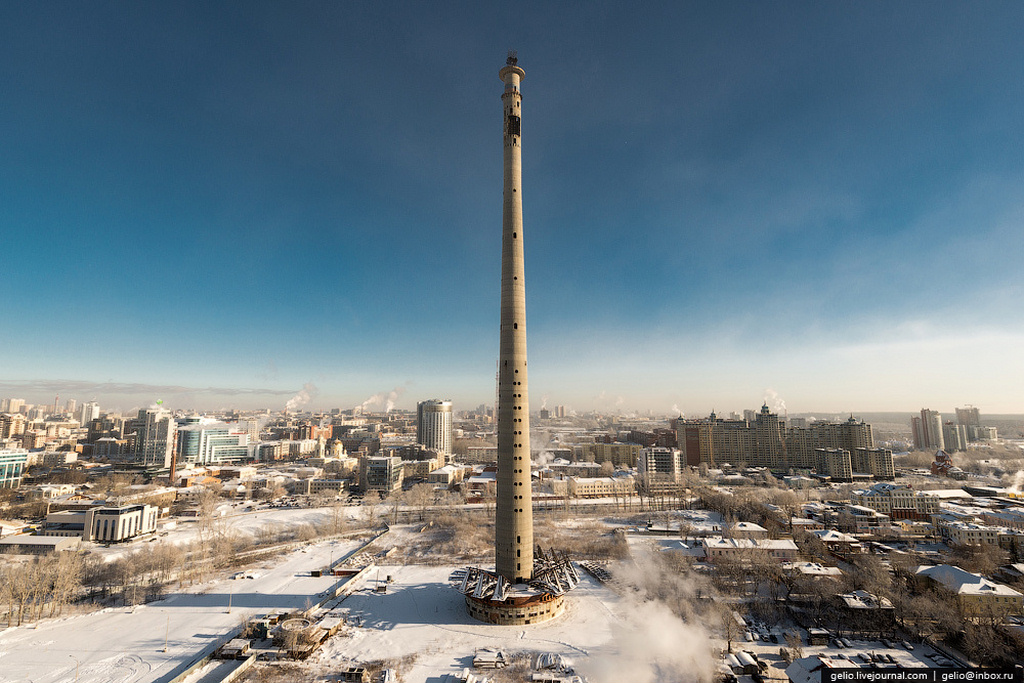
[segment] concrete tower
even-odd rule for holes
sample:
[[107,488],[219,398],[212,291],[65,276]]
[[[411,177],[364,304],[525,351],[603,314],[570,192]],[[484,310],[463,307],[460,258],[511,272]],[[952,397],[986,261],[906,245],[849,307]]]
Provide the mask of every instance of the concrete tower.
[[498,73],[505,86],[502,98],[504,127],[504,173],[500,340],[498,396],[498,461],[495,544],[496,573],[512,583],[521,583],[533,578],[533,546],[530,435],[528,394],[522,199],[521,134],[521,101],[520,84],[526,73],[517,64],[515,53],[510,53],[506,66]]

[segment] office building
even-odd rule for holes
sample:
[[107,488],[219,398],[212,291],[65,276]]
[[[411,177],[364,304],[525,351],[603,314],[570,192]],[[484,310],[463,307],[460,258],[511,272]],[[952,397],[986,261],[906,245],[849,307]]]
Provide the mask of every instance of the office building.
[[27,462],[29,454],[27,449],[21,448],[2,448],[0,451],[0,489],[10,488],[15,489],[21,486],[24,471],[27,466]]
[[136,449],[136,459],[139,464],[148,467],[170,468],[176,432],[176,424],[169,411],[160,408],[140,409],[135,421],[136,437],[135,443]]
[[360,459],[360,479],[361,487],[364,492],[372,492],[377,494],[382,498],[387,496],[396,491],[401,489],[404,473],[401,459],[397,457],[377,456],[366,456]]
[[231,424],[209,419],[203,419],[196,423],[186,424],[178,427],[175,449],[177,467],[188,465],[199,466],[216,463],[232,463],[243,462],[250,459],[249,434],[236,424]]
[[451,455],[453,442],[452,427],[452,401],[433,399],[417,403],[417,442],[427,448],[439,451],[447,457]]
[[640,488],[648,495],[673,493],[677,490],[681,472],[681,452],[677,449],[662,447],[652,447],[641,450],[637,468]]

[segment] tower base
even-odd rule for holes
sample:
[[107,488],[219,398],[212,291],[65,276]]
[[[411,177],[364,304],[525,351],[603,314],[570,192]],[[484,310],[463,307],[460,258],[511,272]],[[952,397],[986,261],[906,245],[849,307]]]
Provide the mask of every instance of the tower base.
[[564,596],[551,594],[546,592],[531,592],[528,594],[519,594],[507,598],[503,601],[484,598],[477,598],[467,595],[465,599],[469,615],[482,622],[498,625],[527,625],[540,623],[557,617],[563,613],[565,605]]
[[561,615],[564,610],[564,594],[577,586],[580,578],[575,566],[565,553],[550,550],[546,552],[538,546],[535,552],[534,574],[528,583],[511,583],[494,571],[471,566],[454,570],[449,578],[452,585],[464,595],[467,608],[473,618],[486,623],[502,625],[526,625],[544,622]]

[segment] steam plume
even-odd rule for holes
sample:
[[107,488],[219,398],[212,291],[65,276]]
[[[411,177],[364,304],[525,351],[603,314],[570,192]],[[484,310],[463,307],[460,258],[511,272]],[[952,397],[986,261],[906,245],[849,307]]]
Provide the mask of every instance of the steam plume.
[[383,407],[385,413],[389,412],[393,410],[398,399],[405,393],[405,387],[397,387],[388,392],[384,392],[373,395],[362,402],[357,408],[361,411],[365,411],[372,407]]
[[592,683],[612,683],[620,681],[635,683],[655,683],[683,681],[710,682],[715,668],[715,642],[703,625],[710,615],[700,613],[702,587],[675,571],[666,571],[649,558],[640,556],[636,565],[623,564],[614,572],[630,590],[624,592],[624,602],[620,607],[623,618],[613,626],[612,648],[581,662],[579,667]]
[[288,411],[295,411],[305,406],[314,397],[319,393],[318,389],[312,382],[307,382],[297,394],[287,401],[285,408]]
[[769,388],[765,390],[764,403],[770,406],[773,412],[777,414],[784,414],[787,410],[785,402],[774,389]]

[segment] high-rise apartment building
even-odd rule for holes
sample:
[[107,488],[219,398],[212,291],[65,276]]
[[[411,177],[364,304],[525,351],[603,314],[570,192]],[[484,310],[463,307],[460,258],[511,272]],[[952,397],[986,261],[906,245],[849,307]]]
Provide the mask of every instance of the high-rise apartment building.
[[453,443],[452,430],[452,402],[448,400],[431,399],[417,404],[417,442],[429,449],[433,449],[441,452],[447,456],[451,456]]
[[25,416],[19,413],[5,413],[0,415],[0,439],[10,439],[23,435],[26,430],[27,420]]
[[176,424],[169,411],[159,408],[141,409],[135,422],[136,435],[135,444],[138,462],[144,466],[153,467],[170,467],[176,432]]
[[713,413],[707,419],[676,420],[676,435],[678,444],[683,453],[683,462],[688,466],[725,464],[761,466],[776,470],[795,468],[815,469],[817,463],[815,448],[838,448],[852,452],[857,448],[874,448],[872,426],[852,417],[844,422],[838,423],[819,421],[804,427],[787,428],[765,405],[752,423],[746,420],[720,419]]
[[917,450],[944,450],[944,444],[941,413],[927,409],[922,409],[919,416],[912,417],[911,422],[914,445]]
[[755,419],[754,427],[755,433],[755,456],[750,464],[756,466],[767,467],[774,470],[780,469],[783,465],[783,453],[785,449],[785,444],[783,438],[783,426],[776,414],[770,412],[768,406],[764,404]]
[[238,426],[240,430],[245,432],[248,436],[250,445],[256,443],[260,440],[261,419],[257,418],[243,418],[238,421]]
[[973,406],[965,406],[967,407],[955,409],[957,423],[966,427],[972,426],[976,427],[981,426],[980,416],[980,412],[978,408]]
[[815,448],[816,468],[818,475],[828,476],[832,481],[841,482],[851,482],[853,470],[850,452],[844,449],[832,448]]
[[968,437],[967,426],[949,421],[944,423],[942,427],[943,445],[943,450],[948,453],[952,453],[966,450]]
[[0,412],[5,413],[19,413],[24,412],[25,403],[25,399],[9,398],[0,400]]
[[857,447],[851,453],[851,459],[852,469],[854,473],[869,474],[876,479],[887,480],[893,480],[895,476],[894,463],[891,450],[883,448],[873,448]]
[[79,424],[86,427],[91,421],[100,418],[100,408],[97,402],[86,402],[81,406],[79,414]]
[[707,421],[693,422],[688,422],[680,418],[676,424],[677,442],[681,452],[681,460],[686,466],[697,467],[703,463],[709,466],[714,466],[713,437],[713,425]]

